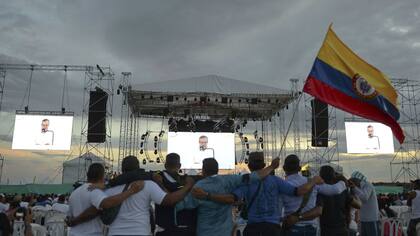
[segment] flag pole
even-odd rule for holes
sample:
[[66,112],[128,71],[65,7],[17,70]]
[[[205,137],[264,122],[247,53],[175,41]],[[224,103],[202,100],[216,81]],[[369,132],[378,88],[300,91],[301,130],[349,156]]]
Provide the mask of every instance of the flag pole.
[[291,127],[294,120],[294,118],[298,109],[298,107],[300,103],[300,101],[303,95],[303,92],[301,91],[299,96],[298,99],[297,104],[293,111],[291,120],[290,121],[285,135],[279,152],[277,156],[278,157],[279,157],[285,145],[287,137],[289,133]]

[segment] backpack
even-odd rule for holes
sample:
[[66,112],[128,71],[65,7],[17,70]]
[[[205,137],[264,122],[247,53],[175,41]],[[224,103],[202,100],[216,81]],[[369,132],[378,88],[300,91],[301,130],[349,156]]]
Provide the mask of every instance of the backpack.
[[261,187],[263,181],[259,181],[259,183],[256,191],[251,198],[249,202],[250,203],[245,202],[242,207],[242,209],[240,215],[244,220],[248,220],[248,213],[254,202],[256,198],[259,194]]
[[[117,206],[105,209],[103,209],[100,215],[100,218],[103,224],[106,225],[111,225],[116,218],[120,210],[121,206],[121,204],[117,205]],[[122,192],[124,192],[128,189],[129,185],[130,184],[126,184]]]

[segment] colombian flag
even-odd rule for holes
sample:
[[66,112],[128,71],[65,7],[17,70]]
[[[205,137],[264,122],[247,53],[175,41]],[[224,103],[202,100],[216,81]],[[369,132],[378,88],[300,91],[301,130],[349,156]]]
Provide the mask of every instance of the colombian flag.
[[361,117],[382,123],[390,127],[400,143],[403,143],[405,136],[400,126],[397,122],[400,115],[397,105],[397,94],[386,75],[371,65],[367,63],[342,42],[330,27],[304,86],[303,91],[330,105]]

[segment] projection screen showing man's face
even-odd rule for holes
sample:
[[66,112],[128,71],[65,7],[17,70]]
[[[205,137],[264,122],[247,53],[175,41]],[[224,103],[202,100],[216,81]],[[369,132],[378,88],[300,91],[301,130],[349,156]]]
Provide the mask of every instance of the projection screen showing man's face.
[[347,153],[378,154],[389,154],[394,153],[393,137],[391,129],[387,126],[380,123],[370,122],[345,122],[346,137],[347,145]]
[[169,132],[168,137],[168,153],[178,153],[181,158],[181,164],[183,169],[201,169],[203,159],[208,158],[214,158],[218,161],[219,169],[235,169],[235,152],[234,133],[187,132]]
[[15,122],[13,138],[12,149],[37,150],[70,150],[72,133],[73,116],[59,115],[41,115],[21,114],[17,114],[15,118]]

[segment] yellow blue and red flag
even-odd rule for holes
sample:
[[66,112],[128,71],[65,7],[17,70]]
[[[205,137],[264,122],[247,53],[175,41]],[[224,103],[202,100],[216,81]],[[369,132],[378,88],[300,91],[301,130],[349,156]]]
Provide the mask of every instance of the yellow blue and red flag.
[[400,116],[397,104],[398,95],[387,76],[379,70],[366,62],[356,54],[340,40],[330,26],[326,36],[308,77],[305,83],[303,91],[330,105],[355,115],[378,122],[382,123],[388,126],[392,129],[394,135],[400,143],[403,143],[405,136],[400,126],[397,121]]

